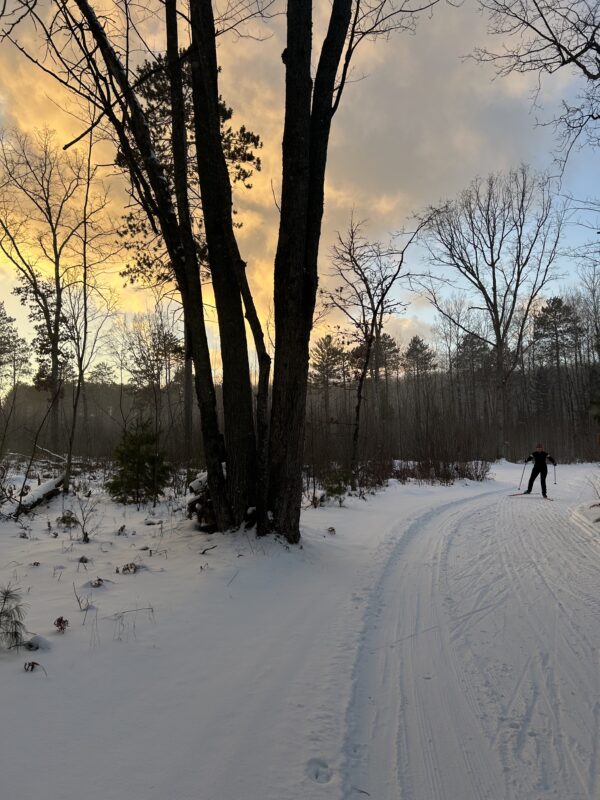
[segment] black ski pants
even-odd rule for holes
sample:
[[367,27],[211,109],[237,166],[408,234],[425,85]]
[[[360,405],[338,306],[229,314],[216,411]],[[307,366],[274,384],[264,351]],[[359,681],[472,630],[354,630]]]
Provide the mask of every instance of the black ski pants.
[[531,493],[533,485],[538,475],[540,476],[541,487],[543,496],[545,497],[547,492],[546,485],[546,479],[548,471],[547,466],[540,467],[535,464],[532,470],[527,489],[528,493]]

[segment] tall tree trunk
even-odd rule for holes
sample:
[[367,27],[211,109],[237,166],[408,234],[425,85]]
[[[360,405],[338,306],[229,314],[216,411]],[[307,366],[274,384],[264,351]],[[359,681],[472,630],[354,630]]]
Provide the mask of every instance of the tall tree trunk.
[[193,452],[193,363],[188,325],[184,322],[185,335],[184,356],[183,393],[183,423],[184,445],[184,458],[186,466],[186,477],[188,481],[191,479],[190,468]]
[[191,67],[198,170],[206,237],[219,327],[223,373],[223,397],[228,493],[233,522],[238,525],[243,521],[248,505],[255,502],[256,450],[250,370],[239,276],[246,266],[240,256],[233,228],[231,185],[223,151],[220,125],[214,17],[210,0],[191,0],[190,7],[192,32]]
[[279,236],[275,262],[274,282],[275,354],[270,443],[270,489],[275,528],[294,544],[300,539],[299,523],[302,489],[302,467],[308,367],[308,346],[314,306],[314,293],[310,284],[314,278],[306,271],[307,203],[310,175],[310,123],[312,84],[311,73],[312,25],[312,3],[305,0],[288,0],[287,46],[282,57],[286,66],[286,108],[282,149],[283,171]]
[[[187,239],[182,233],[173,202],[165,169],[156,156],[147,119],[118,56],[108,39],[103,27],[87,0],[75,0],[103,57],[108,71],[121,90],[129,112],[128,123],[143,163],[147,184],[138,169],[136,174],[145,207],[158,221],[174,270],[188,321],[194,359],[196,386],[201,412],[209,488],[218,525],[223,530],[232,523],[221,464],[224,454],[217,422],[210,360],[202,309],[202,297],[200,280],[188,259]],[[132,170],[137,170],[137,160],[132,150],[122,122],[115,114],[110,104],[105,104],[104,109],[117,134],[123,151],[127,156]]]
[[49,407],[50,405],[49,420],[50,448],[52,453],[58,455],[60,446],[60,400],[61,388],[58,346],[52,345],[51,360],[49,390]]
[[368,373],[372,344],[372,337],[366,341],[365,356],[363,366],[361,370],[357,384],[357,389],[353,431],[351,457],[350,461],[351,481],[351,486],[352,490],[356,490],[357,486],[358,462],[358,455],[362,404],[363,400],[363,392],[366,379]]
[[73,392],[72,407],[72,416],[67,445],[67,457],[65,467],[63,485],[63,492],[68,493],[70,486],[72,468],[73,450],[77,428],[79,404],[82,392],[84,380],[83,370],[79,364],[76,382]]
[[225,460],[222,436],[219,428],[216,397],[204,317],[202,288],[198,258],[192,227],[187,185],[187,159],[188,151],[186,134],[182,71],[178,43],[176,0],[166,0],[167,54],[168,59],[172,115],[172,137],[175,191],[184,256],[182,273],[179,282],[183,302],[186,345],[186,382],[184,391],[186,396],[186,450],[188,468],[191,442],[191,409],[189,385],[192,379],[188,349],[191,353],[194,365],[196,392],[200,409],[201,423],[209,486],[217,524],[220,529],[226,529],[233,522],[237,522],[236,515],[232,513],[221,463]]
[[402,460],[404,457],[404,447],[403,424],[403,420],[401,411],[400,388],[399,366],[397,368],[395,378],[396,400],[397,426],[398,426],[397,433],[397,449],[396,456]]
[[287,46],[283,56],[286,67],[286,111],[283,142],[283,170],[279,237],[275,263],[275,322],[276,340],[270,447],[270,493],[275,525],[293,544],[300,539],[299,524],[302,489],[301,478],[309,355],[309,342],[317,288],[317,265],[324,201],[324,182],[337,72],[350,22],[351,0],[334,0],[329,25],[320,56],[312,92],[311,69],[312,31],[312,3],[301,0],[289,0]]
[[[89,404],[87,388],[87,382],[84,377],[82,388],[82,397],[83,419],[83,427],[86,432],[89,432]],[[89,439],[87,435],[82,448],[83,455],[87,457],[90,455],[89,448]]]
[[496,453],[496,459],[504,458],[506,447],[505,439],[506,431],[507,401],[507,378],[505,366],[504,348],[501,344],[496,347]]

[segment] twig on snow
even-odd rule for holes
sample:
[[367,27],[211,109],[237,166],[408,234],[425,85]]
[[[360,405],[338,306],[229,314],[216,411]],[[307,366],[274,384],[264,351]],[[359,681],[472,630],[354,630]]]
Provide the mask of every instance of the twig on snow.
[[230,580],[228,581],[227,586],[229,586],[237,576],[238,575],[240,570],[238,568]]

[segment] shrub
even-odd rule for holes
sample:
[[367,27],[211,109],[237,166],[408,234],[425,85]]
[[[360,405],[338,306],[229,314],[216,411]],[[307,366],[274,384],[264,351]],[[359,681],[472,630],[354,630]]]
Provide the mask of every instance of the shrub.
[[24,623],[25,608],[21,600],[21,593],[16,589],[12,588],[10,584],[5,587],[0,587],[0,643],[6,647],[11,648],[20,646],[23,642],[26,631]]
[[483,460],[475,460],[471,461],[457,463],[455,466],[458,477],[461,478],[482,482],[488,477],[490,470],[490,462]]
[[76,527],[80,524],[75,515],[73,511],[69,509],[65,509],[57,518],[56,521],[57,525],[70,529]]
[[394,474],[394,465],[391,459],[371,459],[359,465],[357,472],[357,478],[358,486],[364,491],[371,491],[378,488],[386,486],[388,481]]
[[489,462],[481,460],[462,462],[454,462],[427,460],[409,462],[403,461],[396,462],[391,475],[402,483],[413,480],[419,483],[450,485],[457,479],[467,479],[475,481],[485,481],[491,468]]
[[325,472],[321,477],[321,485],[327,496],[337,501],[341,507],[342,505],[350,483],[350,474],[348,470],[336,465],[332,465],[329,470]]
[[132,431],[125,431],[121,442],[117,447],[114,454],[116,473],[106,484],[111,496],[123,503],[133,502],[138,505],[151,500],[154,504],[163,491],[170,477],[170,470],[164,459],[164,455],[158,448],[157,437],[152,433],[148,422],[139,422]]

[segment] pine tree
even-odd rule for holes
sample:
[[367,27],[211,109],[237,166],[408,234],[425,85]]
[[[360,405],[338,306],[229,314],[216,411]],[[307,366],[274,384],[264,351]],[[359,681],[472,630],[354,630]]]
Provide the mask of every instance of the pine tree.
[[331,335],[326,335],[317,341],[311,352],[311,367],[309,378],[313,386],[319,390],[323,399],[325,418],[328,423],[330,419],[330,388],[340,382],[341,376],[343,350],[338,341]]
[[552,297],[534,318],[534,340],[538,357],[542,358],[548,365],[555,366],[559,371],[561,362],[567,360],[572,353],[581,334],[582,325],[573,306],[559,297]]
[[0,301],[0,392],[5,388],[5,384],[12,388],[16,385],[18,378],[28,369],[30,349],[25,342],[18,334],[15,324],[15,319],[7,314],[4,303]]
[[428,344],[419,336],[414,336],[410,341],[408,346],[401,355],[401,363],[405,370],[418,380],[424,374],[436,368],[435,358],[435,354]]
[[107,482],[107,489],[114,498],[124,503],[132,502],[138,504],[151,501],[155,504],[162,493],[171,473],[164,459],[164,454],[158,448],[157,438],[151,431],[149,421],[139,421],[132,431],[125,431],[121,442],[115,450],[115,460],[117,468],[115,476]]

